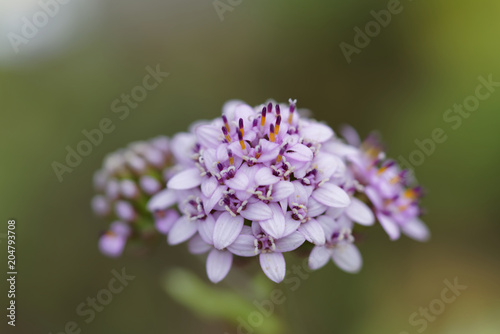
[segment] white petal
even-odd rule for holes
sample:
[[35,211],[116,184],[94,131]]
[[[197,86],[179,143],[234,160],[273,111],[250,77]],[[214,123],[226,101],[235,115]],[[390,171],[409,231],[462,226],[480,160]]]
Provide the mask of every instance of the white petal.
[[310,254],[308,262],[309,266],[312,270],[316,270],[321,268],[326,265],[326,264],[332,256],[332,250],[326,247],[322,246],[318,246],[314,247]]
[[256,184],[262,186],[274,184],[280,181],[280,178],[276,177],[272,172],[272,169],[268,167],[263,167],[259,169],[259,170],[255,175],[255,180]]
[[226,185],[231,188],[235,190],[245,190],[247,189],[249,184],[249,180],[247,176],[241,170],[239,171],[238,171],[234,177],[226,181],[225,182]]
[[176,190],[190,189],[198,186],[201,184],[202,178],[198,169],[199,168],[191,168],[177,174],[170,179],[166,186],[170,189],[178,189]]
[[209,254],[207,258],[206,268],[208,277],[213,283],[217,283],[224,279],[228,273],[231,267],[232,263],[233,257],[231,253],[227,251],[221,251],[216,249],[212,249]]
[[323,179],[330,178],[335,172],[338,167],[339,163],[339,159],[336,157],[330,154],[324,153],[322,153],[315,158],[315,162],[317,166],[317,168],[322,178]]
[[293,232],[293,233],[287,236],[282,238],[275,241],[276,249],[277,252],[281,252],[281,253],[293,251],[294,250],[301,246],[305,241],[304,237],[301,233],[297,232]]
[[328,208],[327,206],[322,204],[313,198],[309,198],[307,205],[308,213],[309,217],[316,217],[324,213]]
[[227,248],[229,251],[236,255],[244,257],[250,257],[255,256],[260,252],[256,249],[255,242],[256,238],[252,235],[240,234],[233,243],[229,246]]
[[312,219],[307,222],[303,224],[299,227],[298,231],[303,234],[306,239],[310,242],[318,246],[324,245],[326,241],[325,238],[325,233],[322,227],[319,222],[314,219]]
[[177,202],[177,195],[175,191],[173,190],[168,189],[164,189],[152,197],[149,201],[147,205],[148,211],[153,212],[157,210],[164,210],[168,208]]
[[322,204],[332,207],[347,207],[350,203],[350,199],[348,195],[344,190],[337,186],[331,183],[325,183],[319,188],[313,192],[312,197]]
[[227,188],[223,186],[219,186],[210,197],[204,199],[204,201],[203,201],[205,213],[208,215],[218,203],[222,197],[223,193],[223,191],[227,189]]
[[320,123],[316,123],[308,126],[304,126],[301,131],[301,135],[306,139],[311,141],[320,142],[324,142],[328,140],[332,137],[334,133],[332,129],[328,126]]
[[218,128],[213,125],[201,125],[196,127],[195,132],[199,142],[206,146],[214,148],[218,146],[221,142],[223,138],[223,134],[220,128]]
[[205,253],[212,249],[212,246],[204,241],[203,240],[199,235],[196,235],[188,241],[188,249],[192,254],[196,254],[196,255]]
[[292,213],[293,212],[289,211],[286,213],[285,220],[285,231],[283,236],[287,236],[296,231],[300,227],[301,223],[301,222],[292,218]]
[[311,149],[305,145],[301,144],[297,144],[292,147],[291,148],[286,150],[285,154],[284,154],[287,159],[291,159],[295,161],[307,162],[312,161],[313,157],[313,153]]
[[429,240],[430,236],[430,232],[427,226],[420,219],[416,218],[414,218],[414,219],[402,225],[401,229],[404,234],[413,239],[419,241],[424,242]]
[[213,194],[217,187],[219,185],[217,181],[213,176],[202,181],[201,186],[201,190],[204,196],[209,197]]
[[282,253],[270,252],[272,253],[264,253],[260,254],[259,258],[262,269],[267,276],[269,278],[276,283],[280,283],[284,279],[286,271],[286,265],[284,257]]
[[196,222],[189,220],[189,217],[183,216],[174,224],[169,233],[167,240],[170,245],[176,245],[188,240],[197,232],[197,226]]
[[276,184],[273,185],[273,189],[272,193],[273,201],[280,201],[289,197],[295,192],[295,188],[292,182],[286,181],[281,181]]
[[240,233],[242,229],[244,222],[243,217],[239,216],[234,217],[228,212],[224,212],[217,220],[215,224],[213,241],[216,248],[221,250],[233,243]]
[[253,221],[261,221],[269,219],[271,219],[273,215],[272,211],[269,206],[262,202],[257,202],[255,203],[247,204],[246,209],[241,211],[241,216],[242,216],[246,219]]
[[198,229],[198,234],[199,232],[201,238],[207,243],[211,245],[213,245],[213,239],[215,224],[215,220],[212,215],[208,215],[205,220],[201,220],[197,221]]
[[358,199],[353,197],[351,200],[351,205],[348,206],[345,211],[348,217],[354,221],[362,225],[369,226],[374,224],[375,220],[374,214],[370,208],[363,202]]
[[293,181],[292,184],[294,188],[294,192],[288,198],[290,206],[291,207],[295,204],[300,204],[307,205],[310,194],[309,194],[304,185],[302,185],[300,181]]
[[332,254],[333,260],[338,267],[343,270],[350,273],[356,273],[360,271],[362,267],[363,262],[362,257],[357,247],[349,243],[341,244],[334,248]]
[[269,205],[272,212],[272,218],[267,220],[260,221],[260,225],[263,230],[274,238],[280,238],[284,235],[285,229],[285,217],[282,210],[281,206],[275,203]]
[[380,223],[386,232],[389,236],[391,240],[395,240],[399,239],[400,235],[400,230],[398,226],[395,221],[383,214],[380,213],[376,215]]

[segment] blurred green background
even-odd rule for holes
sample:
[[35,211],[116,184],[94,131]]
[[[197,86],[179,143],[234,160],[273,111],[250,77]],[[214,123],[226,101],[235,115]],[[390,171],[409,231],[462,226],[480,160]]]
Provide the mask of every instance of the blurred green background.
[[[422,327],[409,324],[410,315],[440,297],[446,279],[468,286],[467,290],[426,328],[425,333],[500,333],[500,325],[498,171],[500,160],[500,90],[491,94],[455,131],[442,119],[445,111],[474,93],[480,75],[500,81],[500,46],[498,41],[500,4],[497,0],[461,1],[401,1],[402,10],[348,64],[339,46],[341,42],[353,44],[355,26],[363,29],[373,18],[369,11],[387,9],[387,1],[233,1],[221,20],[212,1],[164,1],[142,0],[74,1],[60,6],[58,13],[15,55],[6,35],[21,30],[23,14],[29,17],[41,9],[36,1],[2,0],[0,39],[1,186],[2,230],[5,234],[7,218],[17,219],[17,259],[18,263],[17,328],[6,327],[4,314],[1,333],[60,333],[68,321],[76,321],[84,333],[236,333],[236,326],[208,317],[198,317],[163,291],[163,276],[175,267],[187,268],[207,283],[203,261],[189,254],[185,246],[169,247],[164,244],[148,257],[125,256],[114,261],[99,254],[96,241],[105,224],[91,214],[92,176],[106,154],[134,140],[147,139],[160,134],[170,135],[184,130],[196,119],[217,117],[225,100],[237,98],[256,106],[269,98],[282,101],[297,97],[299,107],[309,108],[317,119],[324,120],[337,130],[342,123],[351,123],[363,136],[375,129],[382,133],[390,156],[409,156],[417,147],[413,141],[429,138],[434,128],[443,128],[449,138],[415,170],[420,183],[427,189],[425,220],[433,231],[432,241],[423,245],[405,238],[391,243],[379,226],[360,245],[365,263],[362,272],[354,276],[342,272],[332,264],[304,279],[296,292],[283,285],[286,301],[275,314],[285,320],[286,333],[415,333]],[[64,162],[67,144],[74,148],[83,137],[81,130],[96,128],[103,117],[112,119],[117,128],[60,183],[51,167],[52,161]],[[136,279],[87,325],[75,312],[76,306],[107,286],[112,270],[124,268]],[[171,75],[122,121],[111,111],[111,102],[141,83],[148,67],[158,65]],[[219,287],[231,291],[246,286],[238,269],[234,269]],[[7,304],[5,279],[0,284],[3,313]],[[287,257],[288,266],[303,259]],[[7,255],[4,249],[0,262],[4,269]]]

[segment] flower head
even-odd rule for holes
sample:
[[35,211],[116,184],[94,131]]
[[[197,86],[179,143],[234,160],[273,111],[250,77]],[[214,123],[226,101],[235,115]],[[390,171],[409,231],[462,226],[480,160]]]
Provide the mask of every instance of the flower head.
[[[347,170],[344,163],[340,157],[322,150],[322,144],[334,138],[334,131],[326,125],[299,115],[295,100],[286,105],[272,102],[253,108],[239,101],[230,101],[224,107],[222,116],[212,121],[194,125],[191,134],[183,134],[184,147],[189,147],[183,170],[171,178],[167,185],[170,190],[184,191],[187,195],[180,207],[184,214],[174,225],[169,233],[168,243],[176,244],[198,236],[213,249],[244,256],[233,246],[246,239],[253,250],[259,250],[252,255],[259,255],[264,272],[273,280],[279,282],[284,278],[284,260],[281,253],[292,251],[306,240],[317,245],[324,245],[326,241],[324,230],[315,218],[325,213],[329,208],[342,209],[351,206],[351,197],[343,187]],[[292,237],[301,241],[295,248],[276,246]],[[254,242],[263,247],[255,248]],[[250,226],[254,234],[248,234]]]

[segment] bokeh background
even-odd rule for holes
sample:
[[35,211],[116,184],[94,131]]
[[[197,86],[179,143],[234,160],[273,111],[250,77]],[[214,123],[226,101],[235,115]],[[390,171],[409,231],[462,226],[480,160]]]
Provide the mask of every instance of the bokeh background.
[[[500,80],[500,47],[498,43],[500,4],[497,0],[461,1],[401,1],[402,11],[348,63],[338,46],[342,41],[353,45],[354,29],[374,20],[369,11],[387,9],[387,1],[220,1],[232,8],[220,18],[212,1],[97,0],[73,1],[59,5],[59,12],[15,54],[7,34],[21,31],[23,15],[30,18],[41,8],[35,0],[0,0],[0,146],[2,233],[6,232],[7,218],[17,219],[17,259],[18,263],[17,328],[6,327],[4,314],[1,333],[61,333],[69,320],[79,323],[83,333],[237,333],[235,324],[209,316],[200,316],[165,292],[164,275],[182,266],[207,283],[203,261],[188,254],[185,246],[170,247],[163,243],[152,255],[141,257],[128,255],[114,261],[99,254],[96,241],[105,224],[90,213],[93,172],[99,168],[105,154],[136,140],[183,131],[196,119],[217,117],[225,100],[238,98],[256,106],[271,97],[280,102],[297,97],[299,106],[309,108],[317,119],[324,120],[337,130],[342,123],[351,123],[363,136],[375,129],[382,133],[391,157],[408,156],[417,148],[414,141],[429,138],[434,128],[443,128],[449,138],[415,170],[420,183],[427,189],[425,220],[434,234],[431,241],[423,245],[406,238],[391,243],[379,226],[359,245],[366,261],[362,273],[352,276],[331,265],[310,275],[295,292],[283,287],[287,300],[272,317],[282,319],[286,333],[416,333],[421,327],[410,326],[409,316],[439,297],[446,279],[468,286],[466,291],[425,329],[425,333],[500,333],[500,324],[498,167],[500,163],[500,90],[493,93],[455,131],[442,119],[445,111],[474,93],[480,75]],[[84,137],[80,131],[94,129],[102,118],[111,118],[117,128],[60,183],[51,167],[53,161],[64,162],[67,144],[74,148]],[[124,267],[137,278],[87,325],[75,312],[76,306],[107,286],[112,270]],[[111,110],[111,102],[141,83],[148,67],[158,65],[171,75],[122,121]],[[217,288],[228,291],[245,290],[245,280],[236,269]],[[2,310],[7,304],[5,279],[0,281]],[[2,269],[6,264],[6,243],[2,240]],[[303,259],[288,257],[289,265]]]

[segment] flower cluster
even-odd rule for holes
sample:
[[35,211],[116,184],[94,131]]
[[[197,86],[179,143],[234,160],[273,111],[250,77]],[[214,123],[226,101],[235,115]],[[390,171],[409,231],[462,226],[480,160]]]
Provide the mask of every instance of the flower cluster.
[[[110,224],[109,228],[101,236],[99,242],[99,248],[103,254],[112,257],[116,257],[121,255],[128,241],[139,243],[144,243],[154,240],[159,232],[165,231],[165,227],[177,220],[179,216],[175,209],[157,210],[153,217],[148,210],[155,207],[155,201],[150,201],[152,196],[167,196],[166,183],[175,171],[175,167],[168,137],[158,137],[146,142],[133,142],[125,149],[121,149],[108,155],[104,161],[102,168],[94,174],[94,187],[97,193],[92,200],[91,205],[95,214],[106,219]],[[178,198],[174,197],[169,206],[176,204]]]
[[222,116],[211,121],[194,123],[189,132],[176,134],[173,138],[159,137],[146,142],[137,142],[108,156],[101,170],[96,173],[94,183],[97,194],[92,201],[93,212],[111,222],[109,230],[100,237],[99,248],[107,256],[119,256],[129,241],[145,242],[162,232],[171,246],[186,242],[192,254],[208,253],[206,268],[209,279],[216,284],[228,274],[235,256],[248,258],[258,256],[262,270],[274,282],[282,282],[286,272],[284,253],[291,252],[299,248],[310,248],[309,267],[319,269],[331,260],[344,271],[354,273],[362,268],[362,257],[355,243],[359,225],[372,226],[377,220],[392,240],[398,239],[402,233],[418,241],[426,241],[431,233],[420,219],[422,188],[415,187],[411,172],[400,169],[396,162],[387,158],[377,136],[371,134],[363,143],[352,128],[344,127],[342,140],[329,126],[304,116],[304,111],[296,109],[296,101],[289,100],[289,104],[278,104],[273,101],[254,108],[240,101],[229,101],[223,108]]
[[[272,102],[253,108],[239,101],[230,101],[224,106],[222,116],[212,121],[194,124],[190,132],[177,134],[170,143],[175,155],[178,173],[169,178],[166,190],[154,196],[149,203],[149,210],[157,216],[163,216],[178,199],[179,218],[173,213],[161,226],[161,232],[168,234],[167,240],[172,246],[189,240],[189,250],[195,254],[209,253],[206,266],[209,279],[214,282],[220,282],[229,272],[234,256],[247,257],[258,256],[263,271],[272,281],[281,282],[286,273],[284,253],[293,251],[305,244],[313,244],[308,263],[312,269],[318,269],[332,259],[335,264],[347,272],[358,272],[362,265],[362,258],[354,242],[353,230],[356,224],[368,226],[373,225],[377,219],[392,239],[397,239],[401,232],[422,242],[430,236],[427,228],[418,218],[421,213],[418,201],[422,193],[420,188],[410,187],[409,173],[400,170],[396,163],[386,159],[381,147],[373,136],[361,144],[353,129],[346,131],[347,141],[337,138],[330,127],[301,115],[294,100],[285,105]],[[125,215],[116,210],[118,217],[132,217],[132,210],[127,210]]]

